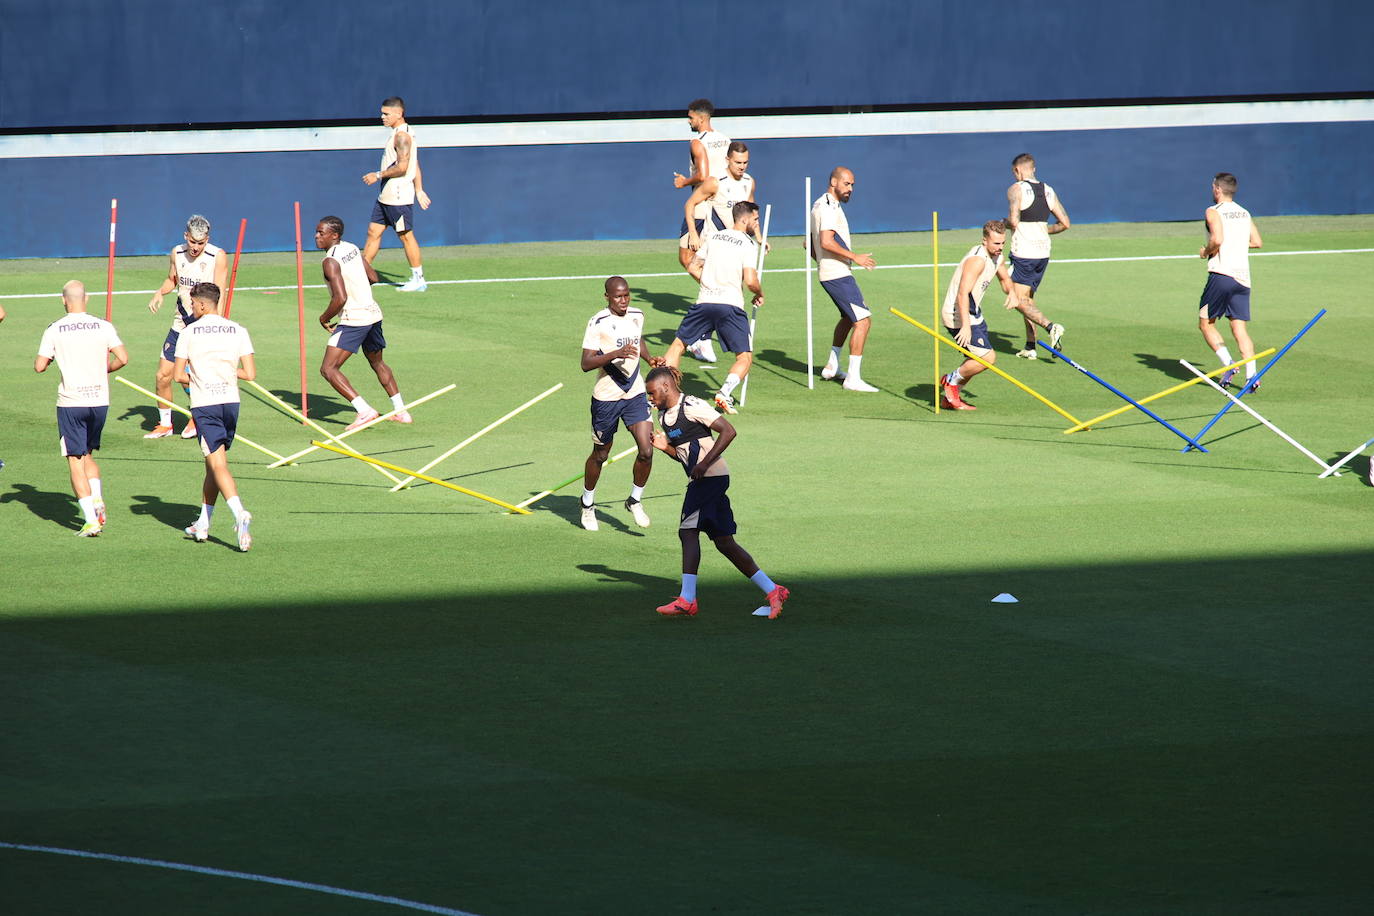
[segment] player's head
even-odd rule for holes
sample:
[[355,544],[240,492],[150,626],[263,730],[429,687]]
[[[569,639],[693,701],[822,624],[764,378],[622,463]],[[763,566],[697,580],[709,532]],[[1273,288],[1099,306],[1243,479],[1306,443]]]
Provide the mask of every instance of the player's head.
[[1238,186],[1237,178],[1229,172],[1220,172],[1215,175],[1212,185],[1213,195],[1215,201],[1228,200],[1234,197]]
[[711,101],[702,97],[689,103],[688,116],[689,124],[694,131],[704,130],[709,123],[714,112],[714,107]]
[[191,288],[189,294],[191,301],[194,315],[199,318],[205,315],[218,313],[220,297],[220,288],[214,282],[203,282],[195,283]]
[[400,97],[394,96],[386,99],[381,103],[380,113],[383,126],[391,128],[405,121],[405,103]]
[[605,281],[605,289],[604,294],[610,311],[617,316],[622,316],[626,314],[631,296],[628,284],[624,278],[619,276],[612,276]]
[[1035,176],[1035,159],[1030,153],[1021,153],[1014,158],[1012,162],[1012,169],[1014,177],[1018,180],[1024,180]]
[[195,214],[188,219],[184,235],[187,245],[187,253],[192,260],[200,256],[208,243],[210,232],[210,223],[203,215]]
[[645,382],[649,399],[654,406],[660,409],[667,409],[677,402],[680,392],[680,376],[677,369],[666,366],[662,366],[653,369],[647,374]]
[[759,208],[757,204],[751,201],[739,201],[732,206],[732,218],[736,229],[747,232],[752,232],[757,229]]
[[72,280],[63,285],[62,296],[65,308],[68,313],[85,312],[88,296],[84,283],[78,280]]
[[855,182],[854,174],[849,168],[838,166],[831,171],[829,182],[829,192],[841,202],[848,202],[851,196]]
[[985,250],[994,257],[1001,253],[1005,242],[1006,226],[1005,221],[1000,219],[986,221],[982,230],[982,240]]
[[730,176],[737,180],[741,178],[747,170],[749,163],[749,148],[743,141],[732,141],[727,148],[727,169]]
[[319,220],[315,232],[315,242],[318,249],[323,250],[331,247],[340,241],[344,230],[344,223],[338,216],[327,216]]

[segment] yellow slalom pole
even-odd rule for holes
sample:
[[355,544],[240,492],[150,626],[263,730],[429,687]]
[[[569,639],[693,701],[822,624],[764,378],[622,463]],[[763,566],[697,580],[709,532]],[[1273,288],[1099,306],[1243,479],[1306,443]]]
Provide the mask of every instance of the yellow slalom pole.
[[[327,440],[333,442],[339,442],[336,438],[316,423],[254,381],[250,380],[246,383],[272,403],[300,422],[314,430]],[[373,466],[377,471],[394,483],[399,483],[399,479],[383,468]]]
[[1056,404],[1003,371],[954,342],[942,337],[936,332],[895,308],[888,308],[893,314],[934,337],[939,343],[943,343],[981,364],[986,368],[1015,385],[1064,417],[1075,423],[1080,423],[1078,419]]
[[[940,321],[939,270],[938,237],[938,211],[932,211],[933,254],[932,259],[933,305],[933,313],[932,326],[938,326]],[[935,412],[938,416],[940,410],[940,388],[941,375],[939,363],[939,337],[933,344],[934,388],[936,394],[935,399]]]
[[499,506],[513,512],[521,514],[532,514],[528,509],[524,509],[487,495],[393,464],[318,441],[312,441],[312,445],[318,448],[327,450],[368,463],[454,490],[459,492]]
[[[1204,377],[1197,377],[1147,397],[1139,399],[1135,404],[1129,404],[1087,421],[1082,422],[1063,431],[1066,435],[1087,429],[1103,421],[1114,417],[1133,409],[1139,404],[1145,404],[1179,391],[1204,381]],[[1241,360],[1207,373],[1205,378],[1213,378],[1251,362],[1265,357],[1275,352],[1276,348],[1271,348],[1250,358]]]
[[[190,411],[168,400],[164,399],[152,392],[116,374],[115,379],[123,384],[188,417],[192,416]],[[236,432],[235,440],[259,451],[279,461],[287,461],[282,456]]]
[[[332,437],[334,442],[340,442],[344,439],[384,421],[398,413],[410,410],[419,405],[448,392],[454,389],[457,385],[452,383],[446,386],[405,405],[400,408],[395,408],[382,414],[365,424]],[[318,449],[316,445],[312,445],[268,467],[275,467],[288,463],[294,463],[298,459]]]

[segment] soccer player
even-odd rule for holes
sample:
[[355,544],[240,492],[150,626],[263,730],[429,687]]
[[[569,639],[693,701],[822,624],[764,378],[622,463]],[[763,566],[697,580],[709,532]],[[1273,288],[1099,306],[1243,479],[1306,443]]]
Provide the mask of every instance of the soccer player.
[[688,221],[699,205],[704,202],[710,209],[710,218],[717,231],[733,224],[733,205],[743,200],[754,202],[757,185],[755,180],[747,171],[749,163],[749,150],[746,144],[740,141],[734,141],[729,144],[725,175],[720,177],[708,177],[697,186],[684,205],[684,223],[687,227],[687,248],[693,252],[701,248],[704,220]]
[[[711,121],[714,111],[714,105],[707,99],[697,99],[689,104],[687,115],[690,129],[698,135],[689,142],[691,167],[687,176],[675,172],[673,178],[675,188],[691,187],[695,189],[710,178],[723,178],[727,172],[727,160],[731,139],[713,129]],[[729,212],[715,212],[699,200],[694,207],[688,209],[680,231],[679,260],[685,270],[690,263],[695,249],[687,244],[689,230],[695,229],[698,235],[727,228],[731,223]],[[695,358],[709,364],[717,361],[709,334],[700,340],[690,343],[686,351]]]
[[[1243,359],[1252,358],[1256,351],[1247,326],[1250,319],[1250,278],[1248,250],[1261,248],[1262,240],[1249,212],[1234,201],[1238,181],[1232,173],[1220,172],[1214,177],[1211,190],[1215,204],[1204,211],[1208,239],[1199,256],[1207,260],[1207,280],[1199,305],[1199,327],[1205,340],[1225,366],[1234,361],[1215,323],[1219,318],[1226,317]],[[1247,390],[1256,390],[1260,384],[1255,381],[1256,367],[1253,360],[1245,364]],[[1219,383],[1228,387],[1237,370],[1233,369],[1222,375]]]
[[108,375],[127,364],[128,356],[113,324],[86,312],[88,295],[81,281],[71,280],[63,286],[62,296],[66,314],[50,325],[43,333],[34,365],[35,372],[43,373],[55,359],[61,372],[56,410],[61,452],[67,461],[73,490],[83,516],[83,524],[76,534],[81,537],[96,537],[103,531],[107,517],[103,496],[101,474],[93,453],[99,449],[109,403]]
[[[222,289],[227,288],[228,260],[225,250],[209,243],[210,223],[205,217],[197,214],[188,219],[184,235],[184,243],[175,247],[169,254],[169,273],[147,304],[151,313],[157,313],[167,293],[177,290],[178,298],[170,329],[165,339],[155,378],[155,393],[168,402],[172,399],[172,384],[174,353],[180,332],[194,320],[188,291],[198,282],[212,282]],[[156,439],[173,436],[172,408],[159,405],[159,423],[143,438]],[[191,419],[181,433],[183,439],[196,438],[195,424]]]
[[700,284],[697,300],[683,320],[664,358],[666,365],[676,369],[688,343],[702,338],[713,330],[718,333],[725,349],[736,354],[736,358],[714,402],[722,412],[737,414],[731,395],[733,391],[746,376],[752,363],[752,344],[744,309],[743,286],[753,293],[752,304],[762,307],[764,298],[755,266],[757,247],[751,236],[758,233],[758,206],[751,201],[739,201],[732,209],[733,227],[709,236],[688,266],[689,272]]
[[251,514],[244,508],[228,466],[227,453],[235,437],[240,403],[238,379],[253,380],[256,374],[252,343],[246,328],[219,315],[220,288],[213,283],[201,282],[191,288],[190,297],[196,321],[179,338],[175,354],[174,375],[179,383],[189,386],[192,416],[196,423],[206,469],[202,490],[202,503],[199,518],[184,530],[187,537],[197,542],[206,542],[215,504],[219,495],[223,495],[234,517],[238,548],[246,553],[251,547]]
[[[973,247],[962,259],[950,281],[942,308],[942,322],[958,344],[991,364],[995,362],[995,354],[989,341],[986,322],[981,309],[982,298],[995,275],[1005,293],[1012,294],[1013,280],[1002,260],[1006,226],[1002,220],[990,220],[984,224],[981,242]],[[961,365],[941,379],[941,407],[965,411],[977,409],[961,400],[961,390],[968,381],[986,368],[975,359],[966,359]]]
[[[1027,152],[1014,157],[1011,169],[1016,180],[1007,190],[1009,213],[1006,225],[1013,233],[1010,253],[1014,294],[1008,297],[1004,308],[1019,310],[1023,316],[1026,334],[1026,346],[1015,355],[1027,359],[1037,359],[1035,327],[1039,326],[1048,332],[1051,346],[1058,349],[1065,328],[1051,322],[1036,308],[1034,297],[1047,269],[1051,248],[1050,236],[1070,229],[1070,221],[1053,188],[1036,179],[1034,158]],[[1058,222],[1050,224],[1048,220],[1052,213]]]
[[[858,254],[849,249],[850,230],[842,205],[850,200],[855,183],[854,173],[846,167],[836,167],[830,175],[828,189],[812,206],[812,257],[817,260],[819,281],[841,314],[833,333],[831,353],[820,374],[823,379],[841,379],[846,390],[876,393],[877,388],[865,382],[861,376],[862,355],[871,324],[870,311],[852,274],[851,263],[872,271],[876,264],[870,253]],[[847,373],[839,370],[840,353],[847,337],[850,337],[850,354]]]
[[651,421],[639,364],[642,359],[655,366],[663,361],[651,355],[642,340],[644,316],[642,310],[630,307],[630,290],[624,278],[614,275],[605,281],[604,290],[607,307],[597,312],[588,322],[582,343],[581,366],[583,372],[598,370],[591,401],[593,447],[585,465],[584,488],[581,500],[581,524],[586,530],[595,531],[598,527],[595,510],[595,489],[619,424],[623,423],[633,437],[638,449],[632,475],[633,485],[624,505],[640,527],[649,527],[650,520],[642,505],[643,489],[651,473],[653,449]]
[[330,335],[320,373],[355,409],[357,416],[346,428],[351,430],[377,419],[379,414],[354,388],[341,370],[343,363],[361,348],[396,410],[391,419],[400,423],[412,423],[409,412],[399,410],[405,405],[392,371],[383,358],[386,342],[383,335],[381,310],[372,295],[371,284],[377,282],[375,270],[355,245],[341,239],[345,224],[337,216],[325,216],[317,225],[315,236],[317,248],[327,252],[321,266],[331,297],[328,306],[318,319]]
[[381,123],[392,132],[382,151],[380,170],[364,174],[362,180],[367,185],[380,184],[379,193],[373,210],[363,253],[369,267],[379,251],[383,234],[387,226],[393,227],[401,241],[411,270],[411,278],[398,289],[402,292],[424,292],[428,288],[423,272],[420,248],[413,232],[413,206],[417,201],[422,209],[428,209],[431,200],[424,191],[417,147],[411,127],[405,120],[405,103],[400,97],[390,97],[383,101],[381,107]]
[[701,556],[699,537],[704,531],[719,551],[766,594],[772,620],[779,616],[790,590],[773,582],[758,566],[748,552],[733,539],[737,529],[727,492],[730,483],[729,470],[721,456],[737,435],[733,426],[705,402],[681,392],[676,370],[661,366],[650,370],[646,382],[649,399],[658,410],[661,430],[654,435],[653,445],[681,463],[689,479],[683,502],[679,532],[682,549],[682,587],[679,597],[655,610],[663,616],[693,616],[697,614],[696,583]]

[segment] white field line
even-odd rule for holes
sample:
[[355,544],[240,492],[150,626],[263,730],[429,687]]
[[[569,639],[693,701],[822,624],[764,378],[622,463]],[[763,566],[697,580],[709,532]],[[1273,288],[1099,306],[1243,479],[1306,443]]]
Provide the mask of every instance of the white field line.
[[[443,280],[426,280],[429,285],[458,285],[558,281],[578,281],[605,280],[604,274],[591,275],[571,275]],[[1177,260],[1198,260],[1197,254],[1172,255],[1053,259],[1054,265],[1069,264]],[[1251,252],[1250,257],[1344,254],[1374,252],[1373,248]],[[620,274],[627,279],[676,277],[685,275],[683,270],[665,272],[628,274]],[[60,292],[34,294],[0,294],[0,300],[14,300],[60,297]],[[236,287],[235,292],[296,290],[296,285]],[[934,265],[928,263],[877,265],[876,270],[928,269]],[[155,289],[141,290],[116,290],[115,295],[151,295]],[[776,268],[769,268],[769,274],[803,272],[804,268]],[[325,289],[325,284],[305,284],[304,289]],[[941,262],[940,267],[955,267],[960,262]],[[100,291],[93,290],[92,296]]]
[[469,912],[387,896],[338,888],[309,882],[152,859],[61,848],[0,842],[0,849],[36,852],[168,869],[288,887],[396,906],[418,911],[453,916],[477,916]]

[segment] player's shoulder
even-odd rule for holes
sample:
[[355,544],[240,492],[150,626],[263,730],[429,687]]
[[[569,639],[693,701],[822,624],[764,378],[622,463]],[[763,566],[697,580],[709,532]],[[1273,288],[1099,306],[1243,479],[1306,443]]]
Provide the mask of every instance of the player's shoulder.
[[587,324],[589,328],[594,326],[612,317],[613,314],[609,308],[603,308],[598,311],[588,320]]
[[187,249],[186,243],[180,243],[173,247],[170,253],[173,256],[184,254]]
[[215,257],[226,253],[225,249],[215,245],[207,243],[205,247],[205,252]]

